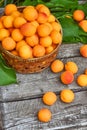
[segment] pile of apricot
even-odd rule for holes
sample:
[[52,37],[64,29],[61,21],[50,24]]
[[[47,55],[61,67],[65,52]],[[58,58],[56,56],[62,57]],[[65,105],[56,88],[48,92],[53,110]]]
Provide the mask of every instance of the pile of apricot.
[[4,11],[4,15],[0,17],[0,40],[3,48],[15,55],[18,56],[22,57],[24,59],[32,58],[41,57],[47,54],[52,52],[62,41],[61,25],[60,24],[52,14],[49,9],[49,8],[42,4],[38,4],[37,6],[27,6],[22,9],[22,11],[19,10],[15,4],[8,4],[7,6],[6,4]]

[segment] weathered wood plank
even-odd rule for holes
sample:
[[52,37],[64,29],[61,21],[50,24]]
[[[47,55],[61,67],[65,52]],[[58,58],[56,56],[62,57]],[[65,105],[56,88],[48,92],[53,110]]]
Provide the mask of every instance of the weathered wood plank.
[[[3,103],[4,110],[3,113],[4,117],[3,119],[4,125],[4,129],[7,130],[60,130],[60,129],[62,130],[66,128],[66,129],[70,128],[70,130],[73,126],[73,130],[75,126],[77,128],[87,126],[87,101],[86,99],[87,95],[87,91],[84,92],[81,92],[75,93],[75,98],[74,102],[70,104],[66,104],[60,101],[59,95],[58,94],[58,99],[56,103],[54,105],[50,106],[44,105],[41,98],[29,100],[14,102]],[[42,123],[38,121],[37,117],[37,113],[40,108],[45,108],[43,107],[50,109],[52,113],[52,120],[48,123]]]
[[0,102],[0,130],[3,130],[3,126],[2,115],[2,107]]

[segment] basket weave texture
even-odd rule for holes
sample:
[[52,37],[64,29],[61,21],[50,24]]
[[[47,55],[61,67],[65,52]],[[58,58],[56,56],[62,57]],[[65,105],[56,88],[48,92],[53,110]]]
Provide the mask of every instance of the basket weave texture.
[[[58,45],[52,52],[42,57],[29,59],[23,59],[20,57],[14,55],[8,51],[4,49],[1,45],[1,42],[0,45],[0,51],[2,54],[2,55],[6,61],[6,62],[8,65],[16,70],[16,72],[24,74],[31,73],[40,72],[50,66],[51,62],[54,60],[55,60],[56,57],[58,53],[59,48],[61,44],[62,43],[58,44]],[[18,7],[19,10],[22,11],[24,7],[20,7],[20,8]],[[61,32],[60,32],[62,35],[62,29],[61,27]],[[59,22],[58,19],[57,21]]]

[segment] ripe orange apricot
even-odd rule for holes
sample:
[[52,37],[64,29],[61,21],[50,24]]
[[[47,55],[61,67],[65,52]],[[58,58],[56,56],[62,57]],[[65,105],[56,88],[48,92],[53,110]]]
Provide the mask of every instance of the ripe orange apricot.
[[33,21],[37,19],[38,15],[38,13],[36,9],[35,10],[34,6],[28,6],[24,8],[23,11],[23,15],[25,19],[29,21]]
[[0,41],[1,41],[6,37],[10,36],[10,34],[9,30],[8,30],[4,28],[0,29]]
[[81,21],[85,18],[85,14],[83,10],[75,10],[73,13],[73,19],[79,22],[80,21]]
[[39,11],[40,7],[45,6],[44,4],[37,4],[35,8],[36,8],[37,11]]
[[6,4],[4,11],[6,15],[10,15],[12,12],[17,10],[17,6],[14,4],[8,4],[7,6]]
[[48,18],[47,22],[55,22],[55,16],[51,14],[50,14]]
[[44,37],[40,38],[40,39],[39,43],[43,46],[46,47],[50,47],[48,46],[52,45],[52,40],[50,36],[48,36]]
[[87,57],[87,45],[85,44],[86,45],[82,45],[80,48],[80,53],[83,57]]
[[26,40],[22,40],[16,43],[16,50],[18,51],[21,46],[26,45],[28,44],[24,41]]
[[77,84],[82,87],[86,87],[87,85],[87,75],[85,74],[80,74],[77,78]]
[[47,22],[48,18],[48,17],[45,13],[41,12],[42,13],[38,13],[38,17],[37,18],[38,23],[41,23],[39,24]]
[[44,37],[49,35],[51,32],[50,28],[47,24],[43,23],[44,24],[40,24],[37,28],[37,32],[40,37]]
[[32,54],[32,48],[30,46],[26,45],[22,45],[22,47],[21,45],[18,51],[19,52],[19,56],[23,58],[24,59],[32,58],[33,57]]
[[28,22],[24,24],[20,27],[20,29],[21,33],[25,36],[31,36],[35,34],[36,32],[36,28],[32,23]]
[[73,74],[77,73],[78,69],[78,67],[76,63],[72,61],[67,61],[69,62],[65,63],[65,70],[71,71]]
[[7,50],[11,51],[11,50],[15,49],[16,45],[16,43],[11,37],[7,37],[3,39],[2,42],[2,47]]
[[17,42],[22,40],[24,36],[22,34],[19,29],[14,29],[11,34],[12,38]]
[[61,60],[57,59],[55,60],[51,63],[51,68],[52,72],[56,73],[61,72],[64,68],[64,64]]
[[42,122],[49,122],[51,120],[52,114],[50,110],[46,108],[43,108],[38,111],[38,115],[36,116],[38,116],[38,120]]
[[43,13],[47,15],[49,18],[50,14],[50,11],[48,7],[44,5],[45,6],[41,6],[38,11],[39,13]]
[[43,101],[46,105],[50,105],[50,106],[54,104],[56,102],[57,98],[56,94],[54,92],[48,91],[50,92],[47,92],[44,94],[42,99]]
[[65,89],[61,91],[60,96],[61,101],[66,102],[64,103],[69,103],[73,102],[73,101],[75,97],[74,92],[72,90],[68,89]]
[[15,28],[19,28],[20,27],[27,22],[23,17],[22,17],[19,16],[15,18],[13,24]]
[[61,28],[61,27],[60,23],[59,23],[55,21],[51,23],[53,29],[56,30],[60,32]]
[[87,32],[87,20],[85,19],[79,22],[79,26],[82,28],[84,32]]
[[31,45],[29,46],[33,47],[38,44],[39,44],[39,38],[37,34],[35,34],[29,37],[25,37],[27,38],[25,39],[28,45]]
[[3,20],[3,24],[5,28],[9,28],[13,27],[13,23],[14,19],[12,16],[6,16]]
[[72,72],[70,71],[66,71],[62,72],[62,73],[60,78],[62,83],[67,84],[71,84],[73,82],[74,78],[74,76]]
[[59,31],[55,30],[53,30],[50,35],[52,39],[52,42],[55,44],[60,44],[62,41],[62,35]]
[[45,51],[46,49],[46,54],[47,54],[51,53],[54,49],[52,45],[47,47],[46,47]]
[[36,57],[40,57],[45,55],[45,48],[42,46],[38,44],[39,45],[34,46],[33,49],[33,56]]

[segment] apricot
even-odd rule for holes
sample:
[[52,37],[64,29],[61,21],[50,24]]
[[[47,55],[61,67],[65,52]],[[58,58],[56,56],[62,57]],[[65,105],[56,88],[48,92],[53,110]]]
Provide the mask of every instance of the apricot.
[[50,28],[47,24],[43,23],[44,24],[40,24],[37,28],[37,32],[40,37],[44,37],[49,35],[51,32]]
[[79,22],[80,21],[81,21],[85,18],[85,14],[83,10],[75,10],[73,13],[73,19]]
[[40,38],[40,39],[39,43],[43,46],[46,47],[50,47],[48,46],[52,45],[52,40],[50,36],[48,36],[44,37]]
[[50,106],[54,104],[57,100],[57,97],[55,93],[50,91],[48,92],[47,92],[44,94],[42,99],[45,104]]
[[77,78],[77,84],[82,87],[86,87],[87,85],[87,75],[85,74],[80,74]]
[[10,36],[10,34],[9,30],[8,30],[4,28],[0,29],[0,41],[1,41],[6,37]]
[[23,58],[24,59],[32,58],[33,57],[32,54],[32,48],[31,47],[27,45],[22,45],[24,46],[20,46],[19,51],[18,49],[19,56]]
[[35,34],[29,37],[26,37],[25,40],[29,46],[30,45],[32,47],[33,47],[38,44],[39,44],[39,38],[37,34]]
[[62,36],[60,32],[56,30],[53,30],[50,35],[52,39],[52,42],[55,44],[60,44],[62,41]]
[[64,63],[60,60],[57,59],[55,60],[51,63],[51,68],[52,72],[56,73],[61,72],[64,68]]
[[20,17],[16,17],[14,20],[13,24],[15,28],[19,28],[20,27],[27,22],[24,18],[19,16]]
[[5,28],[9,28],[13,27],[13,23],[14,19],[12,16],[6,16],[3,20],[3,24]]
[[87,45],[82,45],[80,48],[80,53],[82,56],[87,58]]
[[74,76],[72,72],[70,71],[66,71],[62,72],[62,73],[60,78],[62,83],[67,84],[71,84],[73,82],[74,78]]
[[72,90],[68,89],[65,89],[61,91],[60,96],[61,101],[66,102],[64,103],[69,103],[73,102],[73,101],[75,97],[74,92]]
[[61,27],[60,23],[59,23],[55,21],[51,23],[52,28],[55,30],[59,31],[60,33]]
[[17,42],[22,40],[24,37],[20,31],[19,29],[13,29],[12,34],[11,32],[11,37]]
[[43,23],[47,22],[48,18],[48,16],[44,13],[39,13],[37,18],[37,22],[41,24],[42,23]]
[[24,24],[20,27],[20,29],[21,33],[25,36],[31,36],[35,34],[36,32],[36,28],[32,23],[28,22]]
[[15,4],[8,4],[7,6],[6,4],[4,11],[6,15],[10,15],[12,12],[17,10],[17,8]]
[[76,63],[72,61],[67,61],[69,62],[65,63],[65,70],[71,71],[73,74],[77,73],[78,69],[78,67]]
[[33,56],[36,57],[40,57],[45,55],[45,48],[41,45],[37,44],[39,45],[35,45],[33,48]]
[[2,42],[2,47],[5,49],[10,51],[11,50],[15,49],[16,45],[16,43],[11,37],[7,37],[3,39]]
[[48,7],[44,5],[45,6],[41,6],[38,11],[39,13],[43,13],[47,15],[49,18],[50,14],[50,11]]
[[37,116],[38,116],[38,120],[42,122],[49,122],[51,120],[52,114],[50,110],[46,108],[43,108],[39,110]]
[[82,28],[84,32],[87,32],[87,20],[85,19],[79,22],[79,26]]
[[28,6],[24,8],[23,11],[23,15],[25,19],[29,21],[33,21],[37,19],[38,15],[38,13],[36,9],[35,10],[34,6]]

